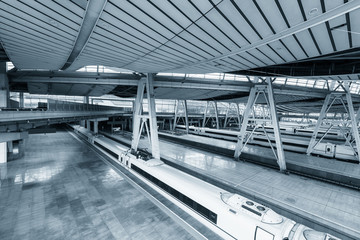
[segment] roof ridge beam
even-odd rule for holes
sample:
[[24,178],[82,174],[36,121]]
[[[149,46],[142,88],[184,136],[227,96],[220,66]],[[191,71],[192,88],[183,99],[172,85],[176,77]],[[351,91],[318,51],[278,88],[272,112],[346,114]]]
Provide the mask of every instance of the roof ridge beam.
[[66,62],[60,70],[65,70],[71,66],[85,48],[89,39],[95,28],[100,17],[107,2],[107,0],[89,0],[86,10],[85,15],[83,19],[82,24],[72,50]]

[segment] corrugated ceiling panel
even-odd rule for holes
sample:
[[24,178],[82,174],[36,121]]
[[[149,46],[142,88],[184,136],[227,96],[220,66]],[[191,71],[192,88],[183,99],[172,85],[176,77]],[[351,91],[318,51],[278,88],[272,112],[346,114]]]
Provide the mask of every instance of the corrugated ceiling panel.
[[268,21],[275,31],[277,33],[284,30],[288,28],[280,13],[279,9],[276,4],[275,1],[262,0],[258,0],[255,2],[257,2],[264,14]]
[[[176,31],[172,32],[170,31],[165,27],[161,25],[154,20],[147,16],[144,12],[140,10],[141,8],[141,4],[139,4],[140,9],[137,8],[131,2],[125,1],[118,2],[116,1],[112,1],[114,4],[123,9],[126,9],[127,14],[134,17],[135,18],[139,19],[140,21],[149,25],[155,30],[161,34],[168,39],[169,39],[175,36],[175,33],[178,33],[181,29],[177,27],[173,24],[172,23],[173,27],[177,28]],[[123,14],[117,13],[120,14],[116,16],[119,16],[122,20],[123,16]],[[130,24],[136,24],[133,19],[130,23],[129,21]],[[168,22],[163,24],[166,25],[171,24]]]
[[[284,43],[288,48],[295,56],[298,60],[301,59],[303,59],[307,57],[304,52],[301,48],[299,44],[296,41],[293,36],[290,36],[283,39],[282,40]],[[304,47],[303,44],[302,46]]]
[[311,19],[321,14],[322,14],[322,10],[320,0],[303,0],[305,1],[301,1],[304,11],[307,20]]
[[289,26],[294,26],[298,24],[303,22],[304,20],[302,16],[301,11],[299,7],[298,2],[297,0],[279,0],[279,2],[289,23],[291,25]]
[[333,0],[329,1],[324,1],[325,5],[326,11],[328,11],[335,8],[340,6],[344,4],[347,1],[341,0]]
[[101,20],[100,20],[94,32],[98,33],[99,35],[103,35],[112,39],[116,40],[119,44],[123,44],[136,48],[140,50],[149,50],[153,49],[158,46],[160,44],[152,45],[140,38],[138,38],[134,37],[115,26],[114,25],[110,25],[105,22]]
[[281,59],[285,59],[280,61],[284,62],[288,62],[296,60],[290,53],[283,44],[280,43],[280,41],[276,41],[269,44],[276,53],[281,56]]
[[245,1],[236,1],[236,2],[240,9],[244,9],[244,13],[249,20],[262,37],[263,38],[264,38],[273,34],[272,33],[270,29],[258,10],[257,9],[253,2],[254,1],[247,0],[243,0]]
[[211,10],[207,15],[208,18],[212,21],[216,23],[217,27],[219,27],[223,33],[222,34],[227,38],[232,40],[230,44],[228,47],[233,50],[236,50],[243,46],[248,44],[248,41],[244,39],[239,32],[237,26],[239,26],[238,22],[232,22],[231,21],[232,25],[216,10]]
[[260,50],[265,54],[277,64],[283,63],[283,60],[272,50],[267,46],[265,45],[258,48]]
[[253,49],[249,51],[248,52],[259,59],[261,59],[262,62],[266,64],[264,65],[273,65],[274,63],[268,58],[266,56],[256,49]]
[[[338,17],[329,21],[330,28],[334,28],[331,32],[333,36],[337,51],[345,50],[349,48],[349,42],[347,30],[347,24],[346,20],[345,15]],[[338,26],[342,26],[343,27],[338,27]]]
[[[196,48],[200,48],[202,50],[198,53],[204,56],[213,57],[220,55],[216,50],[218,50],[213,48],[212,47],[212,46],[206,42],[206,39],[204,40],[186,31],[184,31],[179,34],[179,35],[181,38],[186,39],[192,43],[190,44],[187,42],[179,39],[178,43],[184,42],[184,44],[183,45],[187,47],[189,49],[191,49],[196,52]],[[195,44],[196,46],[192,45]],[[175,39],[176,38],[172,39],[175,40]]]
[[[66,61],[77,35],[77,32],[81,24],[82,18],[60,5],[54,2],[49,3],[42,1],[37,2],[33,1],[20,2],[18,1],[3,1],[0,5],[0,15],[1,22],[0,35],[10,37],[1,39],[10,53],[14,52],[13,56],[10,54],[10,58],[16,67],[20,69],[48,69],[55,70],[60,68]],[[16,45],[16,39],[25,40],[23,45]],[[25,57],[27,53],[32,55],[29,57]],[[13,41],[8,39],[14,39]]]
[[318,52],[314,42],[312,39],[310,34],[308,30],[304,30],[296,34],[297,37],[299,41],[302,45],[306,52],[309,56],[309,57],[313,57],[318,56]]
[[353,46],[354,47],[359,47],[360,45],[360,23],[359,25],[360,19],[360,9],[350,12],[350,17],[351,29],[352,33],[351,35]]
[[[138,16],[131,16],[126,10],[122,8],[121,4],[119,5],[112,3],[115,1],[109,1],[106,5],[104,9],[107,12],[111,14],[125,23],[133,27],[130,31],[138,31],[138,33],[143,33],[150,37],[159,41],[162,43],[166,42],[167,40],[166,36],[161,35],[151,29],[146,22],[141,22],[136,18],[134,18]],[[146,24],[148,25],[143,25]]]
[[322,54],[326,54],[334,52],[333,48],[331,44],[330,38],[325,24],[323,23],[312,28],[312,31],[320,49]]

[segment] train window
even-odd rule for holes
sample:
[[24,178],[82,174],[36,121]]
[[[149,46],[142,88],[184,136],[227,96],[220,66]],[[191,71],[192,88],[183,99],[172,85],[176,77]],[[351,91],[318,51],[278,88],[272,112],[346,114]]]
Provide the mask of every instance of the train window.
[[255,240],[272,240],[274,239],[274,235],[259,227],[256,228],[255,236]]

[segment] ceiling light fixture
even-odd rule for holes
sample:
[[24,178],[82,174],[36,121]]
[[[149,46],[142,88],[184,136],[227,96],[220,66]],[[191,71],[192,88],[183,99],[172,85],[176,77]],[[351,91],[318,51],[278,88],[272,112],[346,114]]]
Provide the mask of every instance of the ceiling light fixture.
[[318,8],[314,8],[309,11],[309,15],[314,15],[318,12]]

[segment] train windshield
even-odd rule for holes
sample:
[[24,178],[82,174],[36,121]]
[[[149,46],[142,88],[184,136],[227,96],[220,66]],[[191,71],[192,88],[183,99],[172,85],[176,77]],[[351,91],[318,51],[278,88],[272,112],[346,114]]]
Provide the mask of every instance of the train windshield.
[[259,227],[256,228],[255,236],[255,240],[272,240],[274,239],[274,235]]

